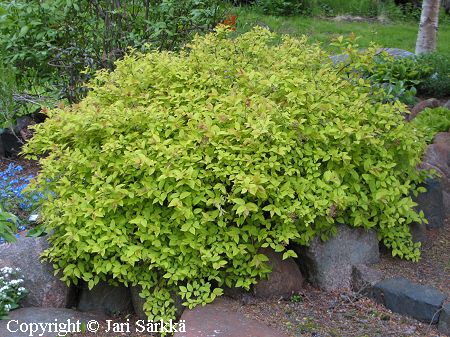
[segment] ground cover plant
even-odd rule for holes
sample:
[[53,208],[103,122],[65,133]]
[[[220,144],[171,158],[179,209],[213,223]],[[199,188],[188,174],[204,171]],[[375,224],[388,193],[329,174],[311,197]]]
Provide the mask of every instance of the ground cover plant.
[[413,105],[416,101],[417,87],[426,81],[432,75],[433,71],[432,67],[425,62],[419,62],[415,57],[399,58],[395,58],[386,53],[380,53],[375,60],[375,62],[362,69],[365,77],[369,79],[373,86],[381,88],[385,91],[387,100],[399,100],[406,104]]
[[353,69],[374,60],[376,47],[360,53],[357,47],[340,39],[342,51],[350,55],[346,63],[335,65],[320,46],[287,36],[281,39],[261,27],[230,40],[228,28],[220,28],[216,33],[196,38],[181,52],[132,53],[116,63],[115,72],[99,71],[85,100],[76,105],[45,111],[50,118],[35,127],[35,134],[24,150],[30,157],[44,155],[36,185],[46,196],[42,204],[42,220],[50,234],[51,246],[44,255],[68,282],[86,281],[91,288],[102,279],[142,286],[146,312],[151,319],[172,317],[175,313],[172,296],[178,293],[189,307],[210,302],[227,286],[248,288],[268,272],[267,257],[258,253],[259,248],[268,246],[288,257],[296,254],[286,248],[291,241],[306,245],[315,236],[326,239],[335,232],[337,223],[377,230],[379,239],[397,255],[415,261],[419,256],[419,245],[412,243],[408,224],[422,219],[413,209],[410,192],[422,180],[415,168],[426,143],[404,121],[405,106],[397,102],[383,103],[384,92],[376,90]]
[[446,132],[450,130],[450,110],[441,106],[440,108],[426,109],[420,113],[413,119],[411,123],[421,131],[425,135],[427,143],[431,143],[436,133],[441,132]]

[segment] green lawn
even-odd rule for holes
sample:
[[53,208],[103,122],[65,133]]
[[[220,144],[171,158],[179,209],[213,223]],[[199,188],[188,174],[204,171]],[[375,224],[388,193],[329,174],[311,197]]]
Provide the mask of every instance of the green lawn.
[[[301,16],[283,17],[279,17],[260,14],[247,8],[239,8],[234,11],[237,16],[237,31],[242,33],[249,30],[254,26],[258,24],[264,24],[270,27],[274,31],[281,34],[300,35],[306,34],[311,37],[311,41],[318,41],[327,46],[331,39],[340,35],[348,35],[352,33],[356,34],[359,38],[358,42],[361,47],[367,47],[372,41],[381,46],[388,47],[399,48],[414,52],[418,29],[418,24],[414,23],[394,22],[386,24],[363,22],[337,22],[330,19],[325,19]],[[450,55],[450,24],[447,22],[440,24],[438,35],[438,52],[444,53]]]

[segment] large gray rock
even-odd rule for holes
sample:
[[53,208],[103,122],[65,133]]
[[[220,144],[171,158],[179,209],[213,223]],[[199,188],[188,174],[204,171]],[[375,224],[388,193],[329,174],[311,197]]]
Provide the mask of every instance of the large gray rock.
[[409,225],[411,234],[412,236],[412,241],[416,243],[416,242],[420,242],[423,243],[427,242],[427,227],[425,223],[420,223],[414,222]]
[[442,106],[445,108],[449,109],[450,111],[450,100],[446,100],[448,101]]
[[[40,322],[44,327],[46,323],[72,324],[70,330],[73,332],[77,331],[81,332],[83,323],[85,324],[91,320],[95,320],[99,322],[105,318],[105,317],[90,313],[81,313],[70,309],[54,308],[22,308],[10,312],[8,318],[4,320],[0,320],[0,327],[1,337],[27,337],[31,336],[54,337],[59,334],[54,332],[43,331],[37,326]],[[28,327],[28,331],[21,332],[19,328],[19,324],[23,324],[23,327]],[[30,335],[31,328],[35,331],[34,333]],[[36,326],[31,327],[30,324],[34,324]],[[62,328],[58,331],[62,332]],[[73,334],[67,334],[71,336]]]
[[429,179],[425,182],[424,187],[428,190],[425,192],[420,194],[413,199],[417,202],[417,209],[422,210],[428,222],[429,223],[425,226],[429,229],[436,228],[440,228],[443,226],[445,218],[445,210],[443,200],[443,188],[441,180],[438,178],[432,178],[434,179]]
[[100,312],[111,316],[133,312],[133,309],[130,289],[122,285],[116,286],[111,285],[106,282],[101,282],[89,290],[87,286],[83,284],[81,287],[77,309],[83,312]]
[[283,254],[275,252],[273,249],[267,248],[262,248],[259,253],[266,255],[269,259],[268,264],[272,269],[272,271],[268,278],[260,280],[253,288],[253,292],[256,297],[263,298],[290,298],[293,294],[302,290],[303,283],[304,279],[300,270],[295,261],[291,258],[284,260],[282,258]]
[[[441,175],[447,179],[450,179],[450,132],[440,132],[435,135],[433,139],[433,143],[428,146],[424,155],[423,163],[437,170]],[[425,166],[424,168],[429,168]]]
[[134,310],[135,313],[138,318],[146,320],[147,319],[147,315],[145,314],[144,309],[143,307],[145,303],[145,299],[141,298],[139,294],[140,294],[141,290],[141,286],[135,286],[130,288],[130,291],[132,303]]
[[450,192],[444,191],[443,192],[443,200],[444,210],[446,218],[450,217]]
[[309,247],[304,247],[296,246],[295,250],[299,256],[302,267],[306,272],[309,281],[315,286],[328,291],[342,289],[348,289],[351,285],[351,280],[352,266],[360,264],[372,264],[379,261],[379,245],[376,233],[372,230],[368,231],[361,228],[350,228],[349,226],[339,225],[337,235],[324,242],[317,237],[312,240]]
[[438,326],[438,331],[443,334],[449,336],[450,336],[450,303],[446,303],[448,304],[444,305],[440,314]]
[[23,144],[21,143],[19,138],[15,135],[8,129],[3,129],[3,132],[0,133],[0,153],[2,157],[13,157],[17,155],[20,151],[22,147]]
[[45,307],[64,308],[71,305],[73,300],[73,293],[70,288],[57,277],[54,276],[54,271],[51,265],[46,263],[41,263],[40,258],[41,254],[48,246],[47,237],[33,238],[24,237],[18,239],[16,243],[0,245],[0,267],[7,267],[20,268],[24,281],[24,286],[29,292],[27,296],[20,305],[27,307]]
[[438,322],[441,308],[447,296],[433,287],[416,284],[403,277],[382,280],[374,286],[374,298],[379,302],[394,312],[410,316],[421,321],[434,324]]
[[[392,56],[397,59],[406,58],[415,58],[415,54],[405,50],[397,48],[381,48],[377,50],[377,53],[386,52]],[[330,57],[334,65],[344,62],[348,60],[348,54],[340,54],[338,55],[334,55],[330,56]]]
[[[143,307],[146,300],[139,295],[142,290],[141,286],[135,286],[130,288],[132,303],[136,316],[140,319],[146,320],[148,319]],[[185,308],[182,304],[184,302],[180,296],[172,292],[172,297],[176,310],[176,319],[180,318]]]
[[376,52],[380,52],[382,51],[386,52],[395,58],[399,59],[404,58],[415,58],[416,55],[413,53],[406,50],[401,49],[397,48],[381,48]]
[[445,211],[445,216],[450,216],[450,132],[442,132],[437,134],[436,134],[433,140],[433,144],[430,144],[427,148],[422,162],[419,168],[424,169],[435,169],[440,176],[439,179],[442,191],[443,207]]

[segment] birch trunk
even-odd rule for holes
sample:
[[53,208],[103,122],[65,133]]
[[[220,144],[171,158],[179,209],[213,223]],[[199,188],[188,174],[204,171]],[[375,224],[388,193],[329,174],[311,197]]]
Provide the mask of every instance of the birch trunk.
[[421,16],[418,35],[415,52],[418,54],[426,53],[434,51],[436,47],[438,24],[439,12],[440,4],[440,0],[423,0]]

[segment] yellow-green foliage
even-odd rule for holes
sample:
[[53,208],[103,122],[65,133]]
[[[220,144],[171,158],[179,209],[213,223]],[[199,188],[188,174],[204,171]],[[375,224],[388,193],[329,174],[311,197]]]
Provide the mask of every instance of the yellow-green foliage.
[[[287,244],[294,241],[305,245],[315,236],[326,238],[335,231],[335,222],[377,230],[380,239],[397,255],[410,259],[418,259],[418,248],[411,242],[408,223],[419,220],[409,195],[419,178],[415,168],[424,145],[403,121],[404,106],[400,104],[381,104],[364,79],[349,78],[347,66],[334,65],[318,45],[309,45],[305,39],[283,38],[281,42],[268,30],[256,29],[233,40],[221,29],[216,33],[197,38],[181,53],[157,52],[130,55],[118,62],[115,72],[99,72],[87,98],[78,105],[49,111],[50,118],[38,128],[26,150],[27,154],[45,154],[38,183],[42,190],[54,192],[43,205],[42,213],[52,244],[45,255],[64,276],[65,281],[76,282],[81,278],[91,286],[110,277],[130,285],[140,284],[147,299],[146,307],[149,318],[168,317],[174,314],[170,294],[175,291],[184,298],[187,306],[211,302],[225,285],[248,288],[269,271],[265,256],[257,253],[259,248],[268,246],[289,256],[296,254],[286,250]],[[364,62],[373,57],[353,52],[354,62]]]

